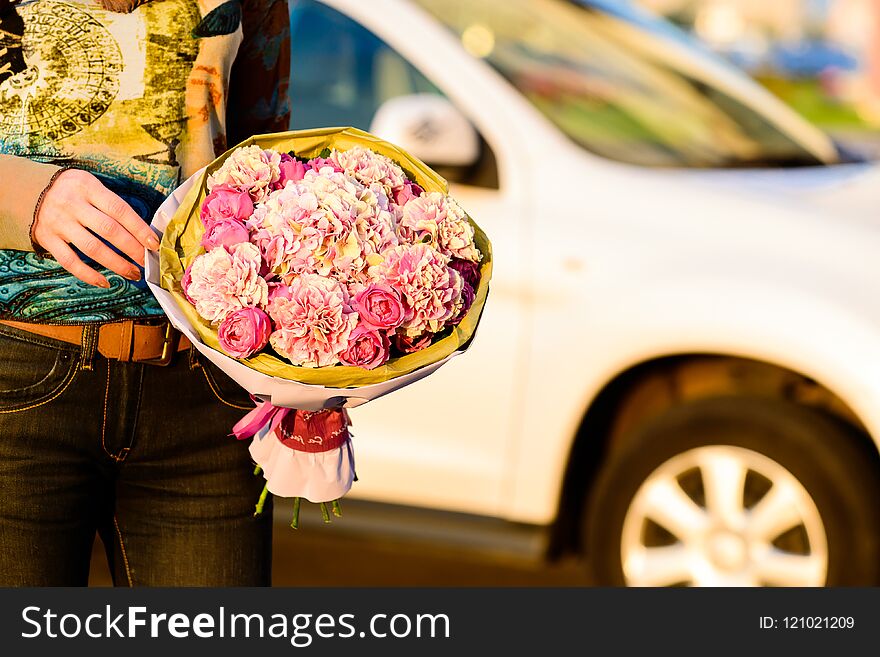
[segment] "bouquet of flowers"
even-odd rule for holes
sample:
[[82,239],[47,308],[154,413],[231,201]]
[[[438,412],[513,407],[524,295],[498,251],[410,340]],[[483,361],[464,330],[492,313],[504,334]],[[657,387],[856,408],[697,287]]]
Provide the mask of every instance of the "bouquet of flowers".
[[153,225],[164,233],[159,256],[148,262],[147,279],[173,324],[191,339],[194,345],[247,389],[259,403],[233,430],[238,439],[254,438],[249,451],[267,482],[257,510],[269,492],[295,498],[295,526],[300,498],[320,503],[327,519],[326,501],[338,512],[338,499],[348,491],[355,476],[347,409],[420,379],[466,348],[476,328],[486,298],[491,270],[491,247],[486,237],[447,191],[446,183],[418,160],[367,133],[347,128],[286,133],[249,139],[191,178],[158,211]]

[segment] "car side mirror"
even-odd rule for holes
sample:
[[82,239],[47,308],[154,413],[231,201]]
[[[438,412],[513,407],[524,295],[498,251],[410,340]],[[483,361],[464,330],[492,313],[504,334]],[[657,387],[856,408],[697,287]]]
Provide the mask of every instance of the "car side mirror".
[[396,145],[431,166],[467,167],[476,163],[480,155],[480,141],[477,131],[463,114],[447,99],[438,95],[425,93],[400,96],[388,100],[380,106],[371,123],[370,132]]

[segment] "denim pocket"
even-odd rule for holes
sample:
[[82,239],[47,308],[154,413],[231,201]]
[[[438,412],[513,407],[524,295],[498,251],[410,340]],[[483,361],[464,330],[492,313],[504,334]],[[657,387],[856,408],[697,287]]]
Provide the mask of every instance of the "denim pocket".
[[26,410],[47,402],[59,395],[69,385],[77,370],[76,347],[0,325],[0,413],[8,413]]
[[199,358],[206,382],[214,396],[225,405],[244,410],[249,410],[253,408],[254,404],[248,392],[227,375],[219,368],[205,358]]

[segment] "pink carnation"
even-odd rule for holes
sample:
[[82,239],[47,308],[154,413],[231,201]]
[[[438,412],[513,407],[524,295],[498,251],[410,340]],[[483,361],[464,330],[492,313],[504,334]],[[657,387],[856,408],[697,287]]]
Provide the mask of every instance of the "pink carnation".
[[203,225],[207,226],[209,223],[225,219],[244,221],[250,217],[254,210],[254,205],[248,193],[225,184],[218,184],[213,187],[208,195],[201,204],[200,215]]
[[269,313],[278,328],[269,338],[273,348],[295,365],[314,367],[333,365],[339,362],[339,357],[349,346],[348,339],[358,320],[357,313],[350,310],[347,290],[338,281],[315,274],[304,274],[294,279],[284,295],[276,296],[268,306]]
[[263,201],[271,190],[272,185],[278,181],[280,174],[281,155],[275,150],[264,150],[256,145],[236,149],[208,179],[208,188],[211,192],[217,185],[226,185],[247,192],[255,202]]
[[377,280],[382,280],[402,294],[409,310],[409,316],[402,325],[408,335],[413,336],[429,331],[435,333],[441,331],[447,322],[459,312],[461,301],[462,277],[447,265],[448,259],[428,244],[419,243],[410,245],[401,245],[383,253],[384,260],[377,268]]
[[409,201],[403,208],[398,230],[401,239],[410,242],[426,242],[446,256],[477,262],[481,257],[474,241],[474,230],[460,206],[452,199],[439,192],[431,192]]
[[264,311],[257,308],[244,308],[228,314],[221,323],[218,330],[218,340],[220,345],[226,353],[235,358],[245,358],[257,352],[267,345],[272,329],[271,321]]
[[188,296],[194,300],[195,307],[200,316],[212,323],[217,323],[223,320],[228,313],[247,307],[266,306],[268,293],[268,283],[260,276],[261,260],[259,250],[255,245],[248,243],[239,243],[228,249],[217,247],[195,259],[190,269],[190,279],[187,289]]
[[372,183],[379,183],[389,192],[403,188],[406,180],[403,170],[389,158],[363,147],[357,146],[350,149],[342,151],[334,149],[331,153],[329,158],[330,162],[361,183],[368,186]]
[[348,339],[348,348],[339,355],[340,362],[345,365],[361,367],[370,370],[384,364],[390,357],[390,343],[387,335],[365,324],[361,323],[354,328]]

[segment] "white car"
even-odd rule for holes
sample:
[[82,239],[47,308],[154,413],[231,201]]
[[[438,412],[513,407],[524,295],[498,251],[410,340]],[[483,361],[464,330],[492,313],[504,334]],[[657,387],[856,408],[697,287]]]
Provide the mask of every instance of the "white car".
[[598,583],[639,585],[875,585],[880,581],[880,172],[871,164],[850,162],[827,136],[744,76],[665,23],[618,3],[557,0],[291,0],[293,128],[348,124],[371,130],[422,158],[450,179],[452,192],[493,240],[495,272],[484,318],[471,350],[426,380],[352,412],[359,478],[353,497],[506,519],[544,532],[548,554],[583,551]]

